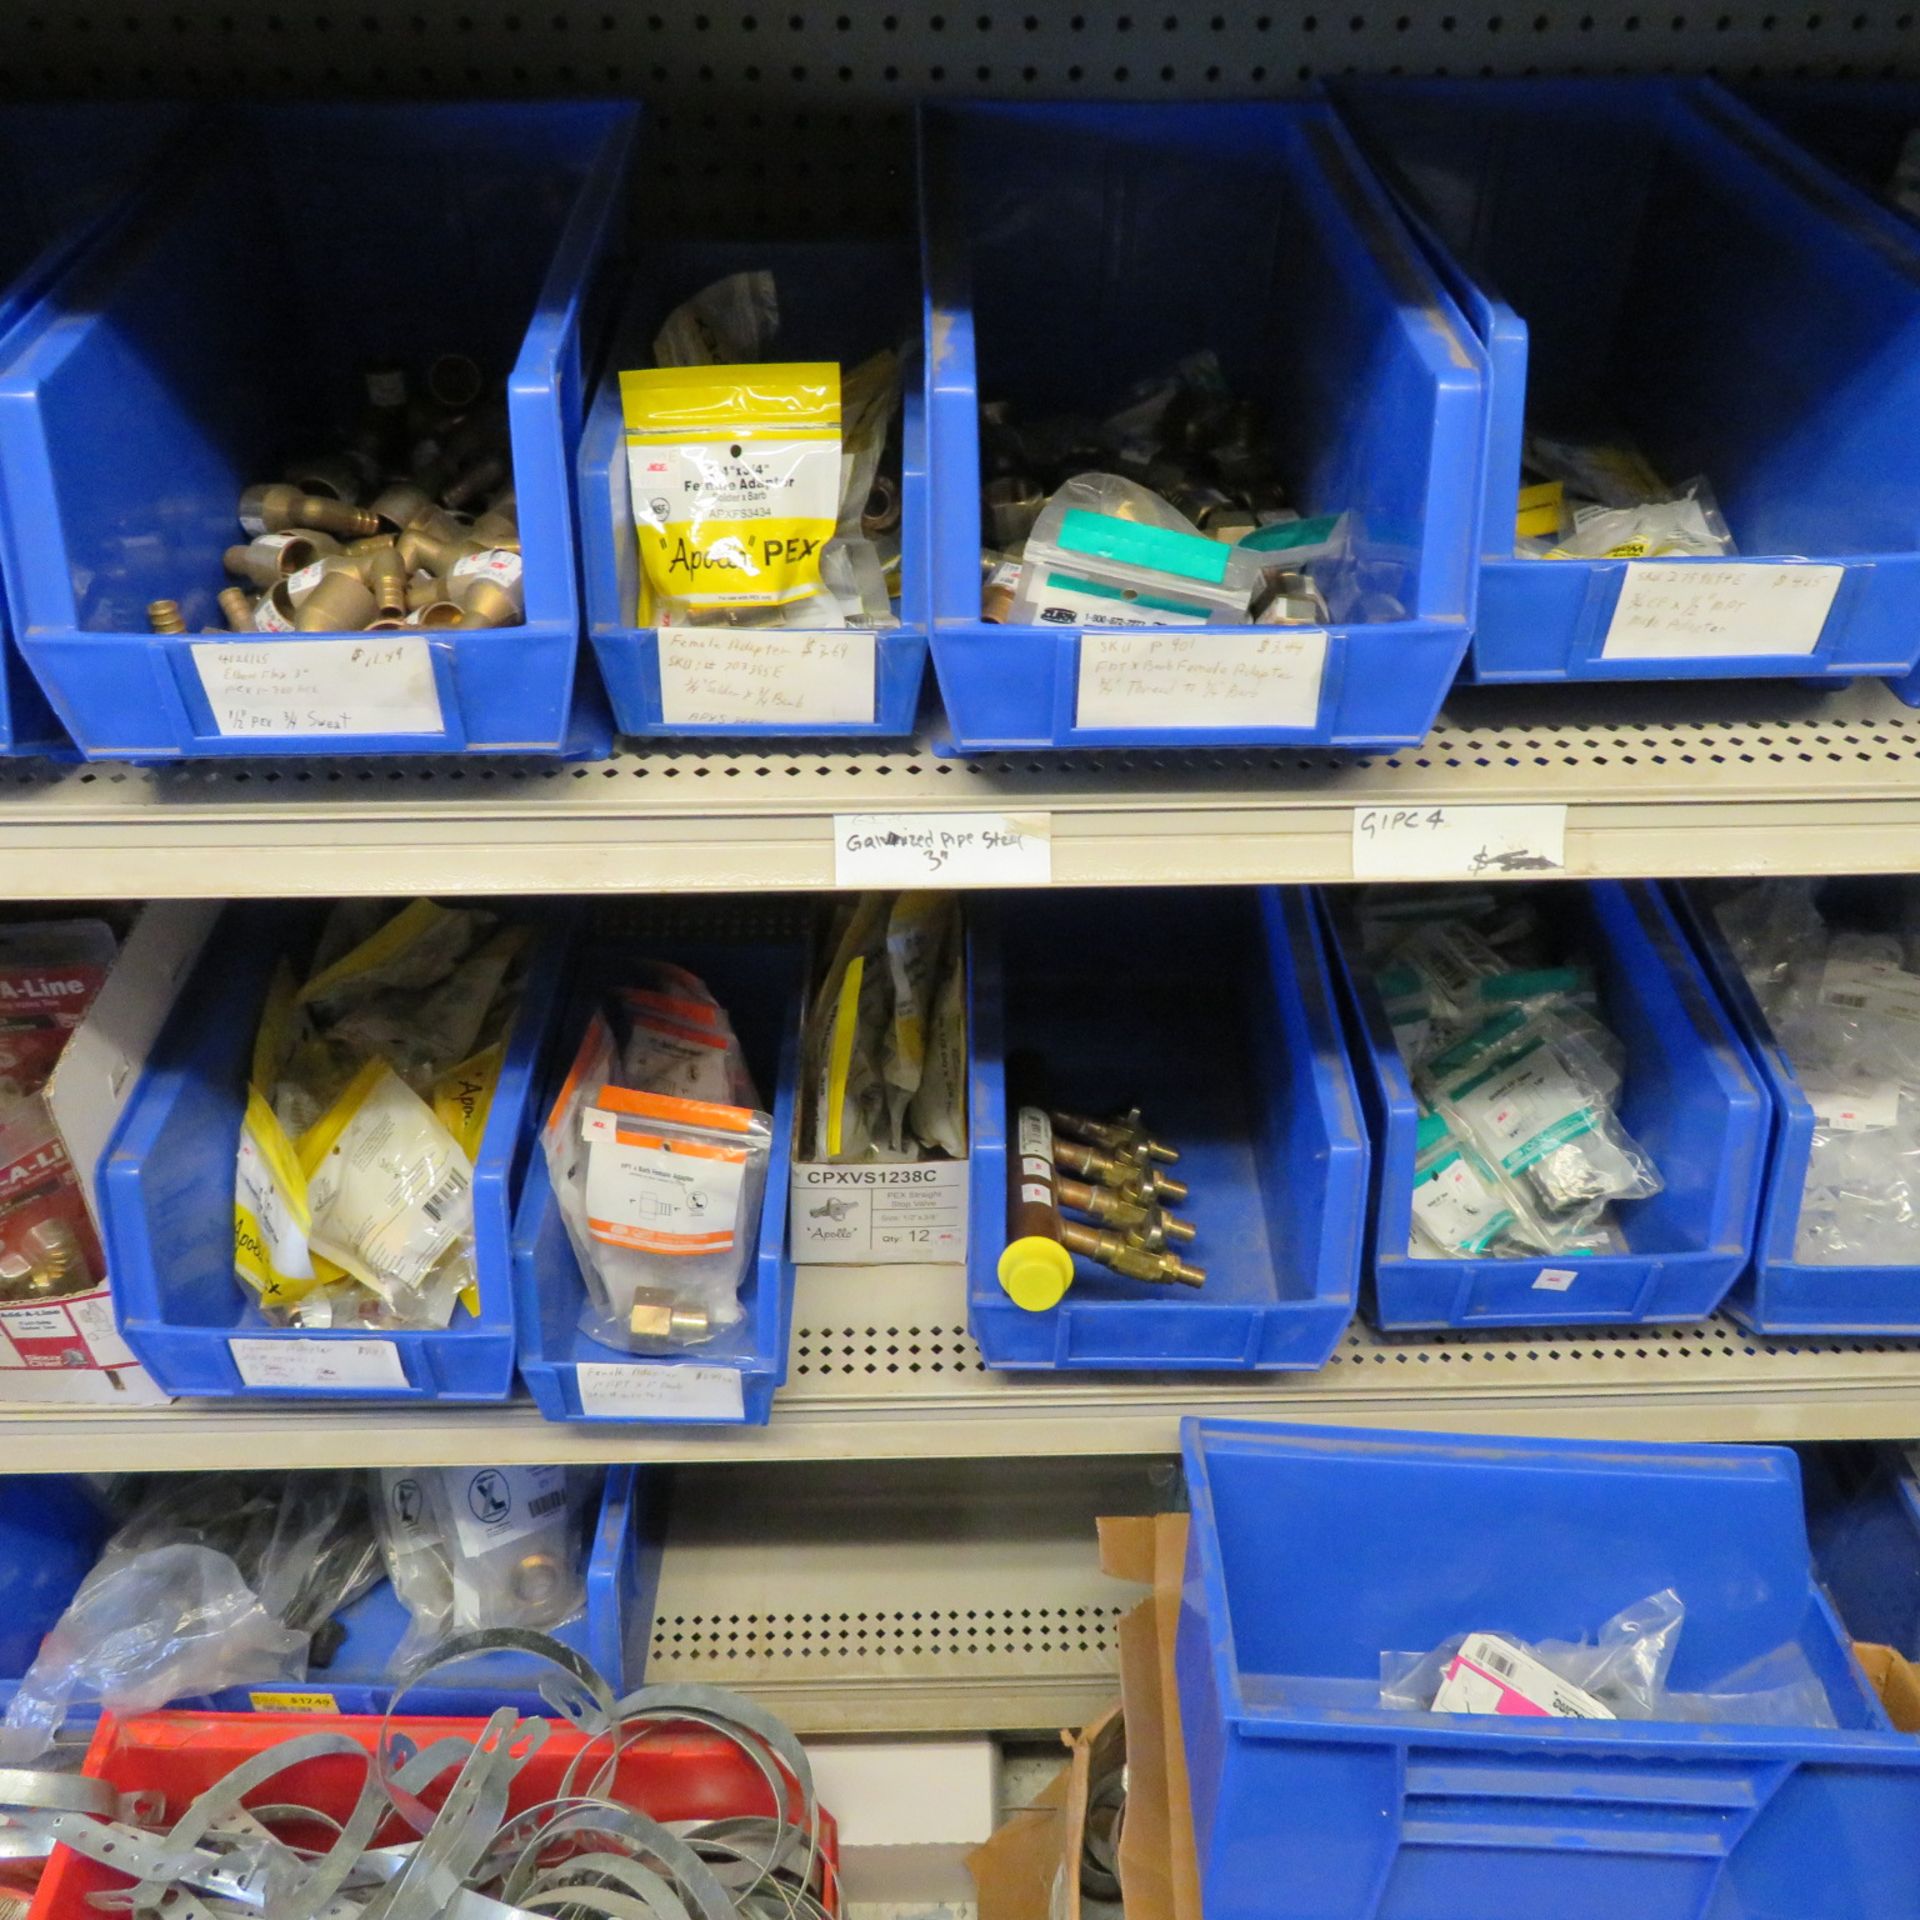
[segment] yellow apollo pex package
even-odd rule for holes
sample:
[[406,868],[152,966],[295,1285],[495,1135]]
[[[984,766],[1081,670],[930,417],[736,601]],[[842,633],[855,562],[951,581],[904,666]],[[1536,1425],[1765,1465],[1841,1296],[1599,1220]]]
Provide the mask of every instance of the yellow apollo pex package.
[[675,367],[621,372],[620,381],[632,499],[643,574],[639,623],[656,625],[661,601],[691,609],[782,606],[820,591],[820,551],[835,532],[841,484],[841,390],[838,364],[824,363]]

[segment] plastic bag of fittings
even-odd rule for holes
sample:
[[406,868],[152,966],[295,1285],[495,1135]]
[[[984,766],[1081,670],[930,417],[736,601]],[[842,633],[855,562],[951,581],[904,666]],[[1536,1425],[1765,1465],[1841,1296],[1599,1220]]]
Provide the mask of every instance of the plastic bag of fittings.
[[835,362],[695,368],[667,367],[620,373],[632,500],[644,578],[639,624],[655,625],[654,602],[676,602],[691,610],[781,605],[816,594],[820,587],[820,551],[838,522],[841,473],[841,375]]
[[1471,1141],[1454,1135],[1443,1116],[1431,1113],[1419,1121],[1412,1193],[1412,1225],[1409,1251],[1414,1257],[1481,1258],[1516,1227],[1518,1216],[1499,1179]]
[[735,273],[710,284],[676,307],[663,322],[652,343],[655,363],[660,368],[732,365],[768,359],[779,331],[780,311],[774,274],[765,270]]
[[29,1099],[0,1105],[0,1304],[28,1304],[53,1301],[91,1290],[105,1279],[105,1261],[77,1176],[43,1101]]
[[1544,433],[1528,428],[1524,438],[1524,463],[1528,474],[1561,482],[1568,497],[1613,509],[1626,509],[1662,499],[1670,490],[1634,442],[1622,435],[1596,440]]
[[1725,1677],[1712,1692],[1675,1692],[1667,1684],[1685,1618],[1685,1606],[1675,1590],[1665,1589],[1621,1610],[1602,1626],[1594,1643],[1555,1641],[1530,1642],[1502,1631],[1482,1629],[1455,1636],[1430,1653],[1382,1652],[1379,1704],[1389,1711],[1503,1716],[1833,1727],[1837,1725],[1823,1687],[1797,1644],[1783,1646]]
[[1601,1202],[1646,1198],[1663,1186],[1659,1171],[1623,1128],[1610,1102],[1619,1074],[1578,1029],[1551,1007],[1515,1008],[1496,1016],[1422,1066],[1416,1079],[1425,1098],[1529,1199],[1545,1225]]
[[1634,559],[1668,556],[1726,557],[1739,552],[1705,478],[1695,478],[1675,496],[1616,509],[1592,504],[1574,509],[1572,531],[1561,540],[1517,540],[1516,552],[1545,559],[1592,558]]
[[1245,624],[1264,569],[1258,556],[1209,538],[1159,495],[1124,476],[1091,472],[1067,480],[1045,504],[1028,538],[1010,620],[1014,624],[1145,627]]
[[755,1255],[772,1135],[772,1116],[756,1109],[641,1091],[616,1082],[616,1040],[604,1014],[594,1014],[541,1136],[555,1195],[587,1289],[580,1327],[601,1343],[637,1353],[661,1352],[703,1343],[740,1319],[739,1290]]

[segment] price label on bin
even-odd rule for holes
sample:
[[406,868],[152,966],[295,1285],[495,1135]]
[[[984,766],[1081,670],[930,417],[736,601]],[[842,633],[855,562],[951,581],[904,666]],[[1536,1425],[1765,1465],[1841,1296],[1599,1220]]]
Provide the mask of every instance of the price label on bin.
[[1606,660],[1687,659],[1809,656],[1817,647],[1844,571],[1841,566],[1786,563],[1636,562],[1629,563],[1600,654]]
[[338,738],[356,735],[441,735],[445,724],[428,641],[373,634],[364,638],[194,643],[191,654],[218,731],[227,738]]
[[1355,810],[1352,828],[1352,872],[1356,880],[1408,880],[1463,879],[1553,873],[1565,870],[1565,805],[1489,806],[1362,807]]
[[663,719],[673,725],[757,725],[788,729],[806,726],[871,724],[875,716],[875,639],[873,633],[854,630],[813,633],[748,629],[663,627],[658,631]]

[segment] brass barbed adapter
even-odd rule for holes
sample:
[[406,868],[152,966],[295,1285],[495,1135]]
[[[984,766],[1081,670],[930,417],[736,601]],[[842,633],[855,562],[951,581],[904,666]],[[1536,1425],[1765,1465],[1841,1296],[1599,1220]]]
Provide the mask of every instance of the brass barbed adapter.
[[370,550],[364,555],[365,579],[374,596],[377,613],[382,617],[401,617],[408,611],[408,569],[395,548],[390,545]]
[[224,551],[223,564],[226,571],[264,591],[270,589],[274,582],[312,563],[322,553],[309,535],[301,534],[284,539],[266,538],[247,544],[234,544]]
[[371,503],[370,510],[378,519],[384,529],[395,534],[401,533],[435,511],[436,503],[430,494],[420,486],[407,482],[387,486]]
[[1064,1218],[1061,1223],[1061,1242],[1070,1252],[1087,1257],[1126,1277],[1142,1281],[1201,1287],[1206,1281],[1206,1270],[1189,1265],[1172,1252],[1156,1252],[1134,1245],[1122,1236]]
[[252,601],[244,590],[238,587],[229,587],[219,591],[217,602],[230,630],[236,632],[254,632],[254,609]]
[[408,615],[406,624],[416,627],[441,629],[459,627],[466,624],[462,608],[452,601],[436,598]]
[[374,512],[340,501],[309,494],[285,482],[251,486],[241,496],[237,516],[249,534],[312,528],[343,537],[367,535],[380,531],[380,522]]
[[298,631],[326,633],[362,630],[376,614],[374,595],[355,570],[328,572],[320,582],[303,600],[296,611],[294,624]]
[[1068,1112],[1055,1112],[1051,1119],[1056,1129],[1124,1158],[1143,1159],[1173,1164],[1180,1158],[1178,1151],[1152,1138],[1146,1130],[1139,1108],[1135,1107],[1120,1119],[1099,1119]]
[[1165,1241],[1189,1243],[1198,1235],[1194,1224],[1162,1210],[1151,1202],[1119,1189],[1092,1185],[1066,1178],[1055,1180],[1060,1204],[1124,1232],[1159,1233]]
[[1077,1142],[1056,1137],[1054,1143],[1055,1160],[1069,1174],[1111,1188],[1134,1191],[1134,1196],[1154,1200],[1183,1201],[1189,1197],[1188,1185],[1170,1177],[1152,1162],[1135,1162]]
[[180,604],[172,599],[156,599],[148,604],[147,613],[150,629],[157,634],[184,634],[187,628]]

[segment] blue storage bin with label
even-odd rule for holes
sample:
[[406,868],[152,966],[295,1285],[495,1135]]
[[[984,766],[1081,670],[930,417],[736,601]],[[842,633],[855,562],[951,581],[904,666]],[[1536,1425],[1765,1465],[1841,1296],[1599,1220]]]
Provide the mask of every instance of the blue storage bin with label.
[[[974,105],[926,110],[921,129],[923,210],[929,266],[927,398],[934,497],[933,654],[953,740],[961,751],[1158,744],[1392,746],[1422,739],[1460,663],[1474,612],[1473,504],[1483,428],[1484,356],[1328,108],[1314,101],[1224,105]],[[1205,349],[1217,355],[1230,389],[1262,407],[1293,508],[1309,518],[1347,513],[1354,544],[1327,576],[1329,627],[1031,627],[983,621],[980,403],[1006,400],[1031,415],[1112,413],[1136,384]]]
[[1514,1258],[1427,1259],[1409,1253],[1420,1108],[1372,972],[1364,962],[1353,900],[1337,891],[1324,895],[1374,1157],[1368,1232],[1366,1310],[1379,1326],[1393,1330],[1499,1325],[1612,1325],[1696,1320],[1711,1314],[1749,1262],[1765,1160],[1771,1106],[1733,1029],[1658,888],[1642,883],[1596,882],[1529,889],[1549,924],[1553,945],[1593,969],[1602,1019],[1623,1044],[1625,1080],[1620,1115],[1628,1134],[1646,1150],[1665,1182],[1661,1193],[1614,1207],[1626,1253]]
[[[1003,1368],[1204,1370],[1317,1368],[1337,1347],[1353,1315],[1365,1207],[1367,1144],[1315,913],[1304,891],[1268,889],[1013,894],[973,916],[969,1325],[989,1366]],[[1207,1275],[1199,1288],[1128,1278],[1080,1256],[1064,1298],[1042,1312],[1018,1306],[999,1278],[1009,1225],[1009,1159],[1018,1162],[1007,1062],[1025,1052],[1039,1059],[1050,1102],[1093,1116],[1140,1107],[1153,1132],[1181,1155],[1168,1170],[1191,1189],[1171,1209],[1199,1230],[1180,1255]]]
[[[1787,1449],[1409,1434],[1187,1419],[1182,1441],[1192,1516],[1175,1663],[1207,1920],[1619,1920],[1913,1920],[1920,1912],[1920,1742],[1893,1730],[1810,1566],[1797,1463]],[[1669,1588],[1686,1609],[1666,1685],[1680,1693],[1733,1693],[1756,1661],[1818,1687],[1833,1723],[1561,1718],[1383,1709],[1379,1704],[1383,1654],[1424,1654],[1467,1632],[1588,1643],[1613,1615]]]
[[[643,1683],[666,1522],[662,1479],[627,1464],[609,1467],[586,1511],[585,1607],[547,1632],[592,1663],[618,1696]],[[345,1635],[324,1668],[313,1667],[299,1684],[225,1688],[195,1703],[216,1711],[287,1710],[290,1692],[306,1703],[300,1710],[348,1714],[384,1714],[394,1693],[393,1657],[410,1623],[409,1613],[385,1577],[338,1616]],[[550,1712],[539,1689],[555,1677],[553,1669],[504,1651],[446,1665],[407,1692],[403,1705],[407,1714],[483,1715],[504,1704],[531,1713]],[[543,1476],[566,1473],[565,1468],[514,1470]],[[498,1469],[453,1469],[476,1476],[497,1475]]]
[[[120,218],[176,150],[175,140],[189,116],[179,106],[152,104],[12,103],[0,112],[0,360],[6,355],[6,340],[64,268],[90,241]],[[0,601],[0,754],[72,754],[71,744],[13,642],[10,612]],[[0,517],[6,513],[6,497],[0,493]]]
[[1891,1445],[1826,1445],[1801,1448],[1809,1528],[1815,1563],[1853,1639],[1892,1647],[1909,1659],[1920,1658],[1920,1448]]
[[[1905,675],[1920,657],[1920,478],[1908,453],[1920,426],[1920,247],[1891,213],[1839,200],[1792,145],[1708,82],[1650,79],[1357,81],[1340,89],[1340,105],[1487,348],[1492,390],[1479,505],[1480,605],[1468,672],[1481,681]],[[1577,445],[1632,443],[1669,491],[1704,477],[1738,548],[1738,557],[1532,559],[1515,550],[1526,433]],[[1589,488],[1635,487],[1615,473]]]
[[551,914],[529,946],[524,983],[473,1174],[474,1253],[481,1310],[476,1318],[458,1306],[447,1330],[300,1330],[268,1323],[233,1269],[235,1159],[255,1035],[278,959],[286,953],[298,970],[317,936],[320,914],[313,908],[247,904],[227,907],[210,937],[102,1154],[99,1185],[114,1303],[124,1338],[164,1391],[179,1395],[376,1400],[502,1400],[513,1390],[514,1334],[509,1272],[509,1238],[514,1198],[534,1148],[533,1084],[541,1043],[561,986],[568,916]]
[[20,1474],[0,1478],[0,1718],[36,1657],[45,1634],[55,1625],[94,1564],[113,1526],[112,1517],[79,1477]]
[[594,1012],[642,959],[669,962],[698,974],[729,1015],[760,1096],[771,1094],[772,1137],[758,1218],[736,1222],[735,1229],[758,1236],[739,1289],[740,1319],[705,1342],[651,1354],[628,1353],[596,1341],[580,1324],[588,1292],[536,1137],[513,1227],[513,1292],[520,1375],[546,1419],[688,1424],[767,1424],[774,1392],[786,1380],[795,1270],[786,1246],[789,1171],[799,1072],[797,1006],[803,989],[804,953],[799,942],[728,943],[635,937],[598,939],[580,952],[544,1064],[539,1120],[544,1126]]
[[[0,369],[0,469],[9,502],[0,549],[20,647],[80,747],[90,757],[150,759],[216,755],[563,751],[581,626],[572,525],[573,464],[596,343],[603,339],[624,239],[625,171],[637,110],[613,103],[251,105],[222,116],[200,161],[52,287],[8,343]],[[241,490],[353,426],[371,364],[415,365],[453,350],[505,379],[527,612],[517,627],[343,636],[225,634],[215,605]],[[146,631],[149,602],[178,600],[188,631],[170,637]],[[376,210],[405,203],[404,242],[382,242]]]
[[662,321],[682,301],[724,276],[767,269],[775,278],[781,324],[771,357],[780,361],[836,360],[845,372],[873,352],[917,342],[920,274],[911,248],[881,243],[818,242],[771,245],[685,244],[652,248],[587,419],[579,455],[581,546],[588,629],[624,733],[639,736],[731,735],[753,737],[910,734],[914,729],[927,648],[927,544],[930,519],[924,417],[917,348],[903,358],[904,416],[894,431],[902,455],[898,529],[901,557],[898,627],[869,634],[851,630],[813,635],[756,628],[711,628],[673,644],[663,689],[662,637],[656,628],[635,626],[640,581],[618,373],[652,365],[651,342]]
[[1817,1121],[1814,1105],[1746,980],[1715,919],[1711,891],[1695,884],[1670,888],[1671,899],[1771,1101],[1770,1139],[1752,1258],[1726,1302],[1727,1312],[1741,1324],[1761,1333],[1920,1337],[1920,1246],[1910,1265],[1816,1263],[1799,1259],[1799,1225]]

